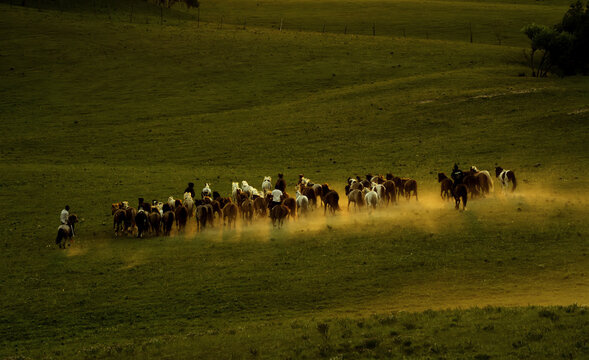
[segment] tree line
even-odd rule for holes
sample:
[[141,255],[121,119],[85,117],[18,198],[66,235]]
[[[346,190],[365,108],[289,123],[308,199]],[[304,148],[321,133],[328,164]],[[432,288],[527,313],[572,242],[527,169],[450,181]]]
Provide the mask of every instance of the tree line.
[[561,76],[589,73],[589,1],[586,5],[580,0],[576,0],[567,11],[560,22],[550,27],[533,23],[526,26],[521,30],[531,41],[531,51],[526,53],[532,72],[532,76],[539,77],[546,77],[549,72]]

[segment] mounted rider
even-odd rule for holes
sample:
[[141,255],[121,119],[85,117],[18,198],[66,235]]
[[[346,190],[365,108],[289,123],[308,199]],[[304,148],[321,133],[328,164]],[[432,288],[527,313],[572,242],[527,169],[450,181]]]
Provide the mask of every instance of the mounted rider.
[[459,169],[457,164],[455,163],[451,173],[451,177],[453,181],[453,188],[456,188],[456,186],[463,183],[464,175],[464,173]]
[[71,232],[72,238],[74,235],[74,228],[69,222],[69,216],[70,218],[69,209],[70,209],[69,205],[66,205],[64,209],[61,211],[60,216],[61,227],[67,227]]

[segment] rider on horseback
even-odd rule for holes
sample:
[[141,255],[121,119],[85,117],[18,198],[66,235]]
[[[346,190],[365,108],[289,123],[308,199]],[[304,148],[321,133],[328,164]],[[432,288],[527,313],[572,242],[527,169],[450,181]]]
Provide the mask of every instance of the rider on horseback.
[[462,184],[464,176],[463,172],[459,169],[457,164],[455,163],[451,173],[451,177],[453,181],[453,186],[455,189],[457,185]]

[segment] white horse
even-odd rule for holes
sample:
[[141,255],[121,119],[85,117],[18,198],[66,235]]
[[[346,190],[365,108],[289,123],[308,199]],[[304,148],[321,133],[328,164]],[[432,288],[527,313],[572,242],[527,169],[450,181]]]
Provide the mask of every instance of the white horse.
[[377,192],[373,190],[366,188],[365,189],[365,199],[366,205],[369,209],[371,207],[375,210],[378,205],[379,201],[379,197]]
[[373,182],[372,185],[372,190],[376,192],[378,196],[378,199],[380,204],[384,204],[385,199],[386,197],[385,192],[386,194],[386,190],[384,186],[384,185]]
[[186,208],[187,208],[188,212],[188,218],[192,217],[194,210],[194,201],[190,192],[185,192],[184,195],[184,199],[183,203]]
[[271,176],[265,176],[263,181],[262,184],[262,191],[265,193],[271,192],[272,190]]
[[204,198],[206,196],[210,197],[212,196],[212,192],[209,183],[205,183],[205,187],[203,189],[201,193],[201,197]]
[[242,180],[242,190],[249,195],[250,199],[253,195],[259,195],[259,194],[258,190],[251,186],[244,180],[243,182]]
[[174,209],[175,207],[175,198],[174,200],[173,196],[169,196],[168,200],[167,202],[171,209]]
[[241,190],[239,187],[239,183],[237,182],[232,182],[232,199],[233,203],[237,204],[237,195],[240,190]]
[[309,201],[307,197],[307,196],[301,194],[299,190],[297,188],[296,194],[296,198],[297,208],[301,210],[299,216],[302,215],[306,214],[309,208]]

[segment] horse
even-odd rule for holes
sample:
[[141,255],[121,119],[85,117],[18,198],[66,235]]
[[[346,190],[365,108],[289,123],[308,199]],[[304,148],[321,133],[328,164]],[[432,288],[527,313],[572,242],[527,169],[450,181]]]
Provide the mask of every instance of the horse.
[[213,217],[215,213],[218,214],[219,219],[223,218],[222,217],[222,206],[219,200],[213,200],[210,205],[212,206],[213,210]]
[[196,207],[195,214],[196,212],[196,230],[199,231],[203,230],[207,227],[208,213],[207,207],[205,203]]
[[245,222],[249,222],[251,224],[253,220],[254,210],[253,202],[250,199],[246,198],[241,204],[241,208],[242,218]]
[[232,200],[234,203],[238,203],[237,200],[238,192],[239,192],[243,191],[239,188],[239,183],[237,182],[232,182]]
[[264,193],[271,192],[272,190],[272,185],[271,181],[272,181],[270,176],[265,176],[263,181],[262,184],[262,190]]
[[189,219],[193,216],[195,207],[194,205],[194,201],[191,193],[189,192],[185,192],[184,195],[184,205],[186,208],[188,212],[188,219]]
[[387,205],[391,202],[395,204],[397,199],[396,196],[396,186],[393,180],[387,180],[382,184],[385,188],[385,197]]
[[382,184],[386,181],[382,175],[376,175],[378,176],[373,176],[370,180],[371,183]]
[[357,189],[353,189],[355,190],[351,190],[348,194],[348,212],[349,210],[350,203],[354,203],[355,209],[364,206],[364,197],[363,192]]
[[308,198],[309,203],[317,207],[317,195],[315,191],[312,187],[307,187],[305,186],[300,190],[302,195]]
[[127,215],[126,210],[122,209],[118,209],[113,215],[113,229],[115,233],[115,236],[118,236],[119,231],[121,230],[125,232],[127,228]]
[[66,240],[70,240],[68,246],[71,246],[73,233],[75,228],[75,223],[79,222],[76,214],[72,214],[68,216],[67,224],[63,224],[58,227],[58,232],[56,238],[56,244],[59,245],[59,248],[64,248],[65,250],[66,244]]
[[407,200],[409,201],[411,197],[411,196],[412,191],[416,199],[417,202],[418,200],[417,188],[417,184],[416,180],[412,179],[406,179],[404,182],[403,187],[403,191]]
[[340,210],[339,205],[339,194],[334,190],[330,189],[328,184],[324,184],[321,186],[322,190],[322,200],[324,204],[324,214],[326,214],[328,206],[329,206],[331,214],[335,214],[336,211]]
[[308,212],[309,204],[309,200],[307,196],[301,194],[299,190],[297,190],[296,193],[296,203],[297,207],[299,210],[299,216],[304,215]]
[[289,216],[294,220],[296,216],[297,212],[297,202],[295,198],[289,197],[282,201],[282,204],[288,207],[289,209]]
[[277,222],[280,229],[283,225],[284,219],[288,216],[290,211],[288,207],[282,204],[280,204],[273,207],[270,212],[270,217],[272,221],[273,227],[276,227]]
[[175,215],[173,211],[169,210],[163,214],[162,219],[163,232],[164,236],[170,236],[171,231],[174,223],[175,221]]
[[161,228],[161,223],[162,217],[159,211],[157,212],[153,212],[148,215],[148,218],[150,226],[150,230],[155,233],[156,236],[160,236],[159,235]]
[[178,232],[180,232],[186,225],[188,218],[188,211],[186,207],[182,205],[178,207],[177,207],[175,211],[175,219]]
[[201,193],[201,198],[204,198],[206,196],[210,197],[212,196],[212,192],[209,183],[205,183],[205,187],[203,189]]
[[500,167],[496,167],[495,170],[496,176],[499,180],[502,186],[502,190],[504,194],[507,191],[509,184],[510,181],[512,185],[511,192],[514,192],[517,186],[517,181],[515,175],[513,171],[504,169]]
[[377,205],[378,205],[379,199],[377,192],[371,189],[367,188],[365,188],[364,193],[364,197],[366,204],[367,208],[373,207],[371,208],[376,209]]
[[175,198],[174,200],[173,196],[169,196],[168,199],[167,203],[169,207],[170,207],[172,211],[173,210],[175,209]]
[[492,178],[490,174],[487,170],[479,170],[475,165],[471,166],[470,172],[476,176],[479,180],[480,189],[481,193],[485,194],[489,194],[490,192],[494,191],[494,186]]
[[135,217],[135,221],[137,228],[137,238],[142,238],[144,232],[148,231],[149,227],[148,213],[143,209],[142,209],[137,212],[137,213]]
[[459,208],[460,202],[462,200],[463,207],[462,211],[466,210],[467,199],[467,195],[468,191],[466,185],[462,184],[458,184],[456,187],[452,187],[451,190],[452,196],[454,197],[455,201],[455,207],[458,211]]
[[249,198],[251,198],[255,195],[259,195],[259,194],[258,190],[248,184],[246,180],[242,181],[242,188],[243,192],[247,194]]
[[372,185],[372,190],[376,192],[378,196],[378,201],[380,204],[384,204],[386,197],[385,192],[386,194],[386,190],[384,186],[384,185],[379,183],[373,182]]
[[438,182],[440,183],[441,189],[441,197],[443,200],[447,200],[449,201],[452,194],[453,181],[449,178],[443,173],[438,173]]
[[254,209],[255,213],[259,215],[260,216],[266,216],[267,206],[268,208],[266,198],[261,197],[257,197],[253,202]]
[[228,203],[223,207],[222,211],[223,215],[223,225],[225,225],[225,218],[229,219],[228,220],[228,225],[230,229],[231,227],[232,222],[235,229],[238,210],[238,206],[236,204],[232,203]]

